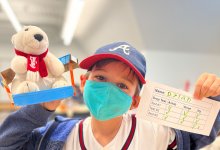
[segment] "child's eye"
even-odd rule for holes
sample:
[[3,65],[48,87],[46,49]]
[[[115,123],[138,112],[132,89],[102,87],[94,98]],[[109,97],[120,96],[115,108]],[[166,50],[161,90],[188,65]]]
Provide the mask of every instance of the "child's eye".
[[25,31],[28,31],[28,28],[26,28]]
[[116,85],[121,89],[128,89],[128,88],[124,83],[120,83]]
[[105,81],[105,77],[100,75],[96,75],[98,76],[95,76],[95,79],[98,81]]

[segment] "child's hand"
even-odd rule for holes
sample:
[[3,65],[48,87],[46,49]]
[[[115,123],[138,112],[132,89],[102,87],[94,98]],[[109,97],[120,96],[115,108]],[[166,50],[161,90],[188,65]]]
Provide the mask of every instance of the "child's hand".
[[214,74],[205,73],[201,74],[197,81],[195,88],[194,94],[194,98],[198,99],[202,99],[203,97],[216,96],[220,95],[220,78],[215,75],[215,74]]
[[41,104],[45,109],[51,111],[55,111],[57,107],[58,107],[61,102],[61,100],[56,100],[54,101],[42,103]]

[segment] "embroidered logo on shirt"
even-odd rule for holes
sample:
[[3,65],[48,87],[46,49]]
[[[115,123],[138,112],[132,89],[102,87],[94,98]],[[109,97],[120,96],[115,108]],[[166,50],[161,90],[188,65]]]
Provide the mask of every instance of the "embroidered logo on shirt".
[[109,51],[110,51],[121,50],[119,49],[123,50],[124,54],[129,55],[130,53],[130,48],[129,50],[130,46],[128,45],[121,45],[112,49],[109,49]]

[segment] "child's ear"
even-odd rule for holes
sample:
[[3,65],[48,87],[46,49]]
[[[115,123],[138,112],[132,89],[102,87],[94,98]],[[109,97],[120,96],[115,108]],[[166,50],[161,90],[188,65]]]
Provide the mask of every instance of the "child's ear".
[[134,109],[138,107],[141,97],[139,96],[133,96],[132,99],[132,104],[130,109]]
[[80,75],[80,83],[81,87],[84,87],[85,85],[85,81],[86,83],[87,77],[84,75]]

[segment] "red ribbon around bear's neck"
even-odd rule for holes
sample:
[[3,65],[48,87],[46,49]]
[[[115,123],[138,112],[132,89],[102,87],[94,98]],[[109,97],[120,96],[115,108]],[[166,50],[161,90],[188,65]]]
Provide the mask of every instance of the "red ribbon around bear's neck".
[[34,72],[39,71],[40,76],[42,77],[46,77],[48,74],[47,70],[46,65],[43,58],[47,55],[48,51],[48,49],[43,53],[39,55],[36,55],[28,54],[16,49],[14,49],[16,54],[19,56],[22,56],[27,58],[27,70],[32,71]]

